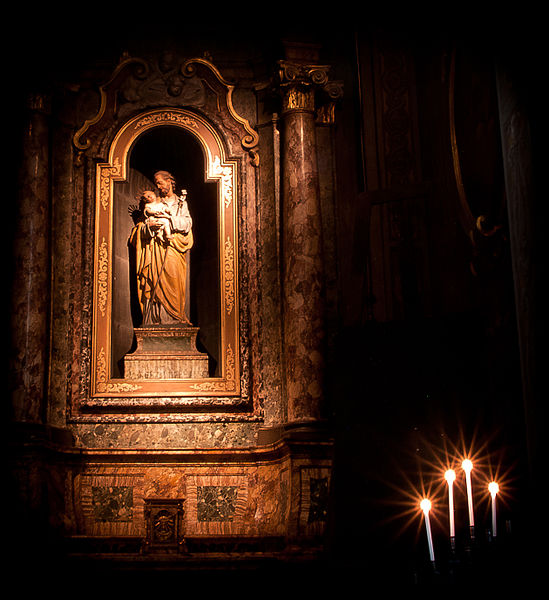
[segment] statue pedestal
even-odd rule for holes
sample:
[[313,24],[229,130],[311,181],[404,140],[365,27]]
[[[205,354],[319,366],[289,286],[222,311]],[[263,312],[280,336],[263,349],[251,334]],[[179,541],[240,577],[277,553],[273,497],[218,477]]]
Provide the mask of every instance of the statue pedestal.
[[189,326],[174,327],[160,326],[150,326],[135,329],[137,344],[136,351],[124,357],[124,377],[130,379],[199,379],[209,377],[208,366],[208,355],[197,350],[196,345],[196,338],[200,328]]

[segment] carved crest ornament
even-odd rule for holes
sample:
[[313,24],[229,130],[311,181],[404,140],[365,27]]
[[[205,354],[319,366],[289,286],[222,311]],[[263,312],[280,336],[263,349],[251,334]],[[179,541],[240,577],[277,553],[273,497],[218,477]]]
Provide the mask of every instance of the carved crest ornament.
[[[168,406],[180,407],[215,404],[216,398],[224,405],[241,405],[246,394],[241,364],[239,309],[238,226],[239,181],[241,165],[257,166],[259,158],[257,153],[258,135],[246,119],[237,114],[232,103],[233,86],[224,79],[214,65],[205,59],[197,58],[185,61],[178,68],[172,63],[153,70],[144,59],[125,56],[116,68],[109,81],[100,87],[100,105],[97,114],[87,119],[74,135],[73,142],[79,162],[86,156],[101,161],[95,165],[95,207],[92,332],[89,392],[81,404],[86,409],[116,409],[132,406],[150,407],[151,411]],[[113,204],[116,198],[115,183],[126,181],[131,148],[138,137],[148,130],[161,126],[180,127],[200,142],[205,158],[205,181],[217,182],[220,312],[220,344],[221,350],[219,376],[196,379],[127,379],[111,374],[111,352],[113,285]],[[216,111],[208,111],[206,90],[215,98]],[[157,107],[150,108],[151,97],[156,101]]]

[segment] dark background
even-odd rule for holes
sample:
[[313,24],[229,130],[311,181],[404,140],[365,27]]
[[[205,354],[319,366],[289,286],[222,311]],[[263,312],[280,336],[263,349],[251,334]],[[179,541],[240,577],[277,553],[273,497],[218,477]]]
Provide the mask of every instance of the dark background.
[[[417,502],[425,487],[443,504],[433,511],[433,535],[443,571],[448,565],[444,487],[439,480],[444,467],[456,465],[456,459],[471,450],[474,458],[479,563],[467,568],[464,485],[462,479],[456,489],[457,518],[462,572],[482,583],[492,574],[503,582],[530,579],[539,574],[533,541],[538,537],[541,511],[538,470],[541,456],[541,348],[544,340],[545,222],[540,200],[544,170],[544,131],[542,42],[535,16],[523,13],[503,19],[496,14],[473,20],[464,16],[425,23],[421,16],[412,20],[371,19],[361,30],[348,18],[315,26],[238,28],[225,24],[198,29],[160,19],[157,24],[127,22],[125,27],[111,25],[99,39],[88,34],[96,30],[92,22],[73,21],[70,28],[55,27],[45,34],[40,23],[27,24],[29,44],[17,55],[15,79],[23,74],[12,99],[17,107],[27,89],[44,89],[59,80],[78,81],[83,64],[107,64],[123,50],[184,41],[190,53],[206,48],[222,60],[249,58],[260,72],[269,72],[283,53],[281,40],[288,37],[322,43],[322,57],[345,83],[345,98],[337,113],[336,148],[338,171],[337,221],[338,257],[338,313],[329,354],[329,410],[336,442],[326,566],[360,578],[390,582],[438,582],[429,569],[425,533]],[[368,215],[363,212],[365,195],[373,191],[365,177],[364,147],[372,149],[378,142],[362,134],[360,97],[376,93],[356,77],[356,40],[371,48],[371,39],[383,50],[385,41],[397,37],[415,68],[419,160],[429,192],[422,195],[421,230],[414,230],[414,204],[409,204],[410,239],[420,238],[423,253],[414,253],[405,242],[397,251],[397,267],[387,273],[389,290],[401,289],[397,311],[371,302],[376,290],[369,287],[365,265],[381,249],[369,241]],[[464,181],[473,214],[487,214],[501,229],[496,237],[474,247],[460,224],[460,211],[455,189],[449,193],[453,178],[449,148],[440,138],[448,126],[437,92],[441,62],[451,46],[460,49],[459,81],[465,82],[457,106]],[[514,97],[528,118],[528,155],[507,156],[501,147],[495,64],[512,80]],[[500,530],[502,541],[495,555],[485,543],[490,514],[484,478],[492,471],[501,474]],[[512,240],[518,224],[509,219],[509,201],[518,202],[531,227],[528,238]],[[504,166],[518,169],[531,184],[528,195],[505,186]],[[476,136],[486,114],[492,117],[491,134]],[[372,305],[383,317],[367,315]]]

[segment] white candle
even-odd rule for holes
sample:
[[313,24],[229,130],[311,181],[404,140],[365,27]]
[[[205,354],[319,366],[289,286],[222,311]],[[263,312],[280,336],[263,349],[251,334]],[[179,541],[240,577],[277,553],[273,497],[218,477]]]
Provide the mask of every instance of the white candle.
[[431,502],[427,499],[423,499],[420,504],[420,506],[423,512],[425,520],[426,531],[427,535],[429,552],[431,562],[434,563],[435,561],[433,544],[432,539],[431,529],[430,525],[429,512],[431,508]]
[[453,491],[453,484],[456,478],[455,470],[450,469],[446,471],[444,476],[448,484],[448,496],[449,518],[449,523],[450,537],[452,540],[455,536],[454,508]]
[[468,502],[469,522],[470,527],[472,532],[474,527],[474,518],[473,501],[472,490],[471,477],[471,473],[473,466],[472,462],[468,459],[464,459],[462,463],[462,468],[465,472],[466,479],[467,495]]
[[488,488],[491,495],[492,503],[491,501],[492,507],[492,533],[493,537],[497,537],[497,529],[496,506],[496,495],[499,490],[499,485],[495,481],[489,482]]

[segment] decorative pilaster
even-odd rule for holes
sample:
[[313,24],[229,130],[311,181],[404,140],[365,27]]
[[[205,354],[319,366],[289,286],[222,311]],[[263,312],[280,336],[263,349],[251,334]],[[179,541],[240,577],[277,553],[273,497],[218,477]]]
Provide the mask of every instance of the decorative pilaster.
[[47,100],[41,94],[29,98],[28,105],[29,114],[23,137],[21,167],[18,180],[18,213],[13,245],[13,252],[15,269],[12,282],[10,369],[13,415],[16,422],[43,423],[43,404],[46,384],[48,337],[47,333],[49,306],[49,241],[50,215],[49,196],[50,192],[49,171],[49,113]]
[[282,98],[283,139],[281,151],[282,173],[282,233],[283,322],[285,369],[285,389],[287,401],[287,422],[292,423],[314,422],[322,419],[322,406],[325,362],[323,349],[325,332],[324,325],[325,302],[323,286],[322,227],[315,124],[315,96],[328,86],[328,67],[287,61],[279,61],[279,88]]

